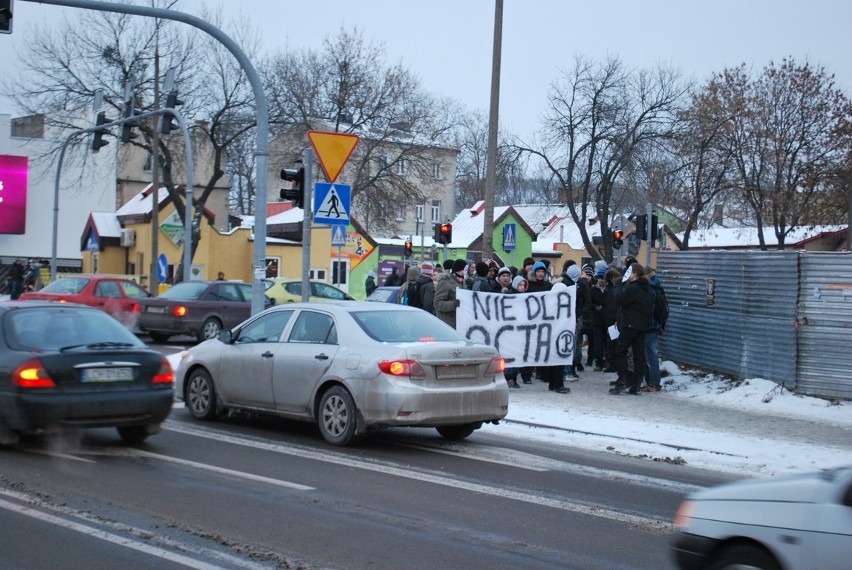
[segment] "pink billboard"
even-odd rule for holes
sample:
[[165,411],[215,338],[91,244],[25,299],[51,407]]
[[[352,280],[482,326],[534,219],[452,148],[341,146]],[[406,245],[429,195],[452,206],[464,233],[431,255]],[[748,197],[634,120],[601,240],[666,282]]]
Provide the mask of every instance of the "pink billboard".
[[0,234],[25,234],[28,167],[28,157],[0,155]]

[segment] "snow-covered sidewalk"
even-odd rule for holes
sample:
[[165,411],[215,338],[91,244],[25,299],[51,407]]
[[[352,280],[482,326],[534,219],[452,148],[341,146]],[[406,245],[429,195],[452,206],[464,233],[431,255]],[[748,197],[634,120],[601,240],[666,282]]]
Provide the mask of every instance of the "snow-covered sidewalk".
[[674,363],[664,362],[661,367],[663,371],[663,392],[643,393],[639,396],[608,394],[609,383],[616,375],[586,371],[580,373],[580,381],[567,384],[572,392],[565,395],[553,393],[540,380],[511,391],[508,421],[483,429],[511,437],[534,439],[605,452],[641,457],[745,476],[762,476],[814,470],[852,463],[852,403],[796,395],[766,380],[752,379],[737,383],[702,373],[680,370]]

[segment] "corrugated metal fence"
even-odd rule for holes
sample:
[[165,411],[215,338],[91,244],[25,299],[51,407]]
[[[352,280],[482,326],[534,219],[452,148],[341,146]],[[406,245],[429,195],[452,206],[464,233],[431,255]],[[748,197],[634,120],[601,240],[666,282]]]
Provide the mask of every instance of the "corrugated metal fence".
[[670,315],[665,332],[660,339],[661,358],[743,378],[764,378],[804,394],[852,399],[852,367],[849,363],[852,350],[852,254],[827,252],[689,251],[685,252],[661,252],[657,259],[657,273],[666,292],[670,307]]

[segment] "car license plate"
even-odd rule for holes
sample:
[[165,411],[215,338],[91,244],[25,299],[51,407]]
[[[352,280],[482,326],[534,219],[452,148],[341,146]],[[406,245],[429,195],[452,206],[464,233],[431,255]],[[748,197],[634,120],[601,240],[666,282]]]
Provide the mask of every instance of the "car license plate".
[[436,378],[441,379],[462,378],[474,376],[475,374],[475,367],[472,365],[445,365],[437,367],[436,372]]
[[146,307],[146,313],[164,314],[165,312],[165,307],[151,306]]
[[81,370],[81,378],[83,382],[112,382],[133,381],[133,370],[129,367],[112,367],[110,368],[90,368]]

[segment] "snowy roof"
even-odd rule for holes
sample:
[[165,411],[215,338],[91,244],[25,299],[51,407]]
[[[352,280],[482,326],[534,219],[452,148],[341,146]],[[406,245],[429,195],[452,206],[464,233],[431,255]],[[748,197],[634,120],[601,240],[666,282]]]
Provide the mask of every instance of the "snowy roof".
[[115,213],[109,212],[91,212],[90,215],[96,232],[99,237],[107,237],[120,238],[122,229],[121,225]]
[[[152,192],[150,192],[152,185],[149,184],[143,191],[133,197],[120,208],[116,211],[115,216],[147,215],[151,213],[153,203],[151,198]],[[168,190],[164,187],[160,187],[158,194],[158,204],[161,204],[169,197]]]
[[[713,248],[757,246],[759,243],[757,227],[739,227],[735,228],[713,227],[708,229],[694,230],[690,233],[689,242],[689,248]],[[826,225],[809,227],[803,226],[795,228],[785,237],[785,244],[789,245],[796,244],[827,234],[846,230],[847,226],[839,225]],[[767,246],[777,246],[778,242],[773,227],[763,227],[763,234]],[[680,232],[677,236],[681,241],[685,235]]]

